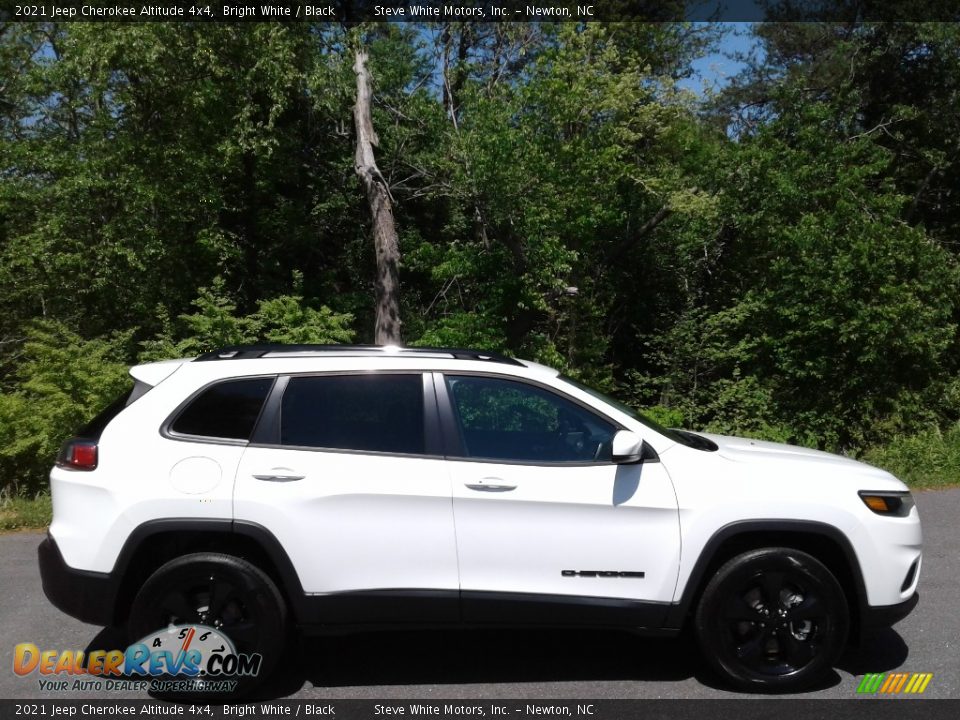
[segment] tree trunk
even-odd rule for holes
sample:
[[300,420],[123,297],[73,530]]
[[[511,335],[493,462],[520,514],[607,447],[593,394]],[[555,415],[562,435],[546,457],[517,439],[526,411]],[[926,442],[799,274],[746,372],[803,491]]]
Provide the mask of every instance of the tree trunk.
[[374,151],[378,144],[378,138],[373,128],[371,108],[372,91],[370,74],[367,68],[367,53],[359,47],[355,52],[356,98],[354,113],[356,136],[355,170],[364,186],[371,215],[376,255],[375,310],[375,331],[374,340],[376,344],[401,344],[399,301],[399,267],[400,254],[392,207],[392,198],[387,184],[377,166]]

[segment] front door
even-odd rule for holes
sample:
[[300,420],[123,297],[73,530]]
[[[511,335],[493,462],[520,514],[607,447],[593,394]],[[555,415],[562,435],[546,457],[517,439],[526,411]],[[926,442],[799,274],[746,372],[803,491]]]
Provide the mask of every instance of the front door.
[[461,589],[466,621],[578,622],[638,625],[657,624],[673,595],[677,578],[680,547],[678,508],[670,479],[660,462],[618,466],[610,461],[611,441],[619,425],[549,387],[500,376],[448,374],[438,381],[441,402],[449,403],[448,424],[454,424],[450,463]]

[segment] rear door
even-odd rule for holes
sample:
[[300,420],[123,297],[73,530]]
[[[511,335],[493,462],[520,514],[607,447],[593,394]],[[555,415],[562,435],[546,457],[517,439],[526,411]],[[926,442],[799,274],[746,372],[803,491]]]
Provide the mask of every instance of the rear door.
[[[341,620],[353,622],[425,619],[417,615],[428,613],[434,621],[457,619],[458,574],[448,471],[440,454],[432,376],[417,372],[367,372],[280,377],[253,441],[243,455],[237,475],[234,503],[235,521],[260,524],[276,537],[292,561],[305,592],[319,598],[338,599],[336,613],[347,612]],[[436,602],[415,602],[429,597]]]

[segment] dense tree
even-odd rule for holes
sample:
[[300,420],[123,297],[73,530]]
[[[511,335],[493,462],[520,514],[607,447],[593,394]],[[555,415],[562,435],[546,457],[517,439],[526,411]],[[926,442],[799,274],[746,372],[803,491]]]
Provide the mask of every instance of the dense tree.
[[899,437],[895,449],[955,436],[960,385],[957,362],[958,94],[960,29],[952,24],[770,23],[753,26],[759,52],[740,77],[706,106],[678,85],[717,36],[717,27],[668,22],[647,24],[381,24],[350,27],[300,24],[7,24],[0,27],[0,484],[37,488],[59,441],[122,386],[124,365],[143,359],[194,354],[222,343],[382,341],[375,331],[378,266],[368,187],[356,173],[356,49],[362,45],[370,77],[369,120],[378,137],[375,189],[389,199],[396,224],[396,270],[404,279],[398,314],[406,343],[483,346],[546,362],[617,393],[672,423],[753,434],[855,452]]
[[756,25],[757,51],[745,70],[723,94],[718,103],[722,118],[732,118],[738,131],[748,134],[761,130],[770,118],[792,113],[812,102],[828,104],[832,114],[823,120],[850,137],[869,137],[872,142],[889,150],[884,174],[908,200],[900,210],[904,221],[919,226],[957,253],[956,235],[960,227],[960,206],[955,195],[960,184],[960,119],[955,111],[960,103],[960,34],[956,24],[887,22],[812,23],[772,22]]

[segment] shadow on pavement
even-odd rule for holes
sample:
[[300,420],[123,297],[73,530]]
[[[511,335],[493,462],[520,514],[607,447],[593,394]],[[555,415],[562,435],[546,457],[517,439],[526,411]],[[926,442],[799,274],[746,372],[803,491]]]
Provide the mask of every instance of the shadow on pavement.
[[122,629],[113,627],[104,627],[90,641],[84,650],[84,657],[89,657],[90,653],[96,650],[113,650],[117,649],[122,650],[127,647],[127,639]]
[[857,647],[849,647],[837,664],[837,667],[853,675],[884,672],[900,667],[904,664],[909,654],[909,649],[901,636],[892,628],[883,628],[866,635]]
[[[447,630],[360,632],[355,634],[305,638],[293,643],[276,673],[247,700],[264,700],[288,697],[298,692],[305,683],[327,688],[368,686],[595,681],[648,681],[677,682],[692,678],[707,687],[740,695],[726,687],[707,669],[694,639],[687,632],[676,638],[643,638],[625,631],[607,630],[542,630]],[[860,646],[847,649],[836,667],[854,675],[886,671],[903,665],[909,650],[897,631],[885,629],[864,638]],[[126,642],[120,629],[103,628],[90,642],[85,650],[124,648]],[[842,678],[834,671],[809,693],[838,685]]]
[[612,680],[634,680],[679,681],[694,676],[700,665],[699,653],[689,638],[667,639],[642,638],[627,632],[607,630],[576,631],[534,630],[434,630],[414,632],[373,632],[331,637],[306,638],[276,677],[256,694],[263,697],[281,697],[297,691],[305,681],[320,687],[486,683],[513,683]]

